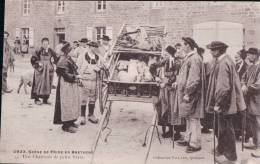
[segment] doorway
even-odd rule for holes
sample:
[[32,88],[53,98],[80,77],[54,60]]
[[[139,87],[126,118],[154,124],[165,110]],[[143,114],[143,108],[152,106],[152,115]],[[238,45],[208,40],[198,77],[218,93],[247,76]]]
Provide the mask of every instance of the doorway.
[[62,43],[60,42],[65,40],[65,28],[55,28],[55,32],[54,43],[54,47],[55,47],[60,43]]

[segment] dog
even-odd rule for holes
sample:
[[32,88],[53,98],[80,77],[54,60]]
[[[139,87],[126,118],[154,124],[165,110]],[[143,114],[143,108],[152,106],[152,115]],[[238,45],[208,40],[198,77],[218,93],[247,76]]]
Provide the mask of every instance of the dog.
[[20,92],[20,90],[23,85],[24,89],[25,94],[29,93],[27,91],[27,86],[31,87],[32,85],[33,79],[33,75],[34,73],[32,72],[28,72],[20,76],[20,81],[17,91],[18,95]]

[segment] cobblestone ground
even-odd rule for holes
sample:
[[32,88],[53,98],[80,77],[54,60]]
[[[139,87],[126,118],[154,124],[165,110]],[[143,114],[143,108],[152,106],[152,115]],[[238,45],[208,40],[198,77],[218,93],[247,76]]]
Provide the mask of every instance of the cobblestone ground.
[[[74,134],[64,133],[59,126],[53,124],[54,107],[55,99],[55,90],[53,90],[50,99],[53,105],[48,105],[36,106],[30,98],[29,94],[25,94],[22,87],[20,95],[16,93],[19,81],[19,77],[26,72],[32,71],[28,57],[22,58],[17,56],[16,61],[15,71],[8,74],[8,85],[15,90],[10,94],[4,94],[2,97],[1,142],[0,149],[0,163],[12,163],[16,162],[23,163],[67,163],[90,163],[91,157],[91,147],[94,141],[98,126],[89,122],[84,126],[80,126],[78,132]],[[153,115],[153,110],[151,104],[115,102],[112,107],[112,111],[108,127],[112,129],[107,142],[104,142],[104,138],[109,131],[107,129],[103,132],[95,154],[94,163],[99,164],[143,163],[145,158],[146,148],[142,147],[146,130],[151,123]],[[177,146],[173,149],[171,140],[167,139],[160,144],[155,133],[153,140],[151,149],[148,160],[149,164],[167,163],[182,164],[193,164],[197,162],[201,164],[213,164],[213,157],[210,152],[213,147],[213,134],[202,134],[202,150],[196,153],[190,154],[185,153],[185,148]],[[237,142],[237,150],[239,161],[249,160],[251,152],[257,152],[247,150],[241,151],[241,142]],[[260,160],[251,159],[253,164],[260,164]],[[95,112],[98,117],[100,116],[98,107]]]

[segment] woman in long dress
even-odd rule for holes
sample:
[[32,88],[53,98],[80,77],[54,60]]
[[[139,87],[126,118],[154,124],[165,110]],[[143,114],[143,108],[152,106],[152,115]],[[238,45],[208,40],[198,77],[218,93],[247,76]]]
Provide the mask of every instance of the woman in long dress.
[[[184,122],[182,118],[178,118],[178,108],[175,99],[176,101],[176,88],[172,87],[172,84],[176,82],[176,77],[178,73],[180,66],[180,61],[175,58],[176,49],[171,46],[169,46],[165,49],[166,53],[164,58],[160,61],[153,64],[152,64],[150,69],[152,74],[154,75],[157,68],[163,68],[161,75],[159,76],[160,88],[159,101],[155,104],[158,115],[158,125],[162,126],[163,135],[161,135],[165,138],[169,138],[173,136],[173,127],[176,132],[174,135],[174,139],[177,140],[181,138],[180,132],[182,128],[181,126]],[[170,131],[166,132],[166,131],[166,127],[168,127]]]
[[62,130],[66,132],[75,133],[77,130],[78,126],[74,123],[80,115],[80,90],[79,86],[80,82],[80,76],[77,71],[77,67],[75,63],[71,58],[69,54],[72,48],[71,47],[69,43],[64,43],[64,45],[61,49],[62,52],[64,52],[60,57],[60,58],[57,64],[57,68],[56,70],[58,77],[58,82],[56,94],[55,112],[54,115],[54,124],[62,124]]

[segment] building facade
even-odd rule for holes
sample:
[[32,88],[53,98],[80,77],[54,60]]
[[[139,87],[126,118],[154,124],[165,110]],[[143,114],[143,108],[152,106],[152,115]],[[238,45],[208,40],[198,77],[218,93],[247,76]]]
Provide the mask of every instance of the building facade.
[[91,40],[99,41],[100,37],[105,34],[115,39],[124,23],[156,25],[165,25],[167,30],[167,39],[170,45],[181,41],[181,37],[186,36],[194,37],[197,42],[203,46],[213,40],[222,40],[227,42],[234,51],[243,47],[247,48],[253,46],[260,48],[260,3],[256,2],[207,2],[158,1],[86,1],[34,0],[9,0],[5,2],[5,28],[10,34],[10,39],[17,37],[28,40],[31,48],[39,47],[42,37],[49,37],[52,48],[63,39],[70,41],[78,40],[84,36]]

